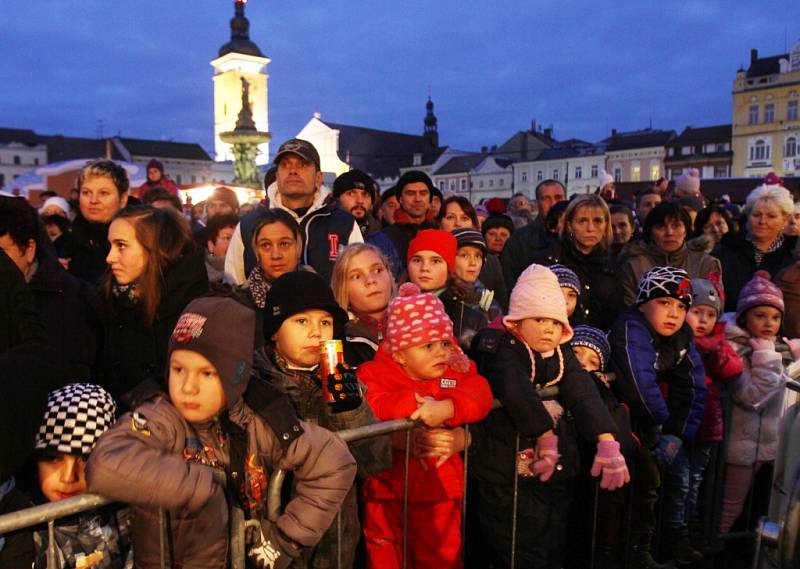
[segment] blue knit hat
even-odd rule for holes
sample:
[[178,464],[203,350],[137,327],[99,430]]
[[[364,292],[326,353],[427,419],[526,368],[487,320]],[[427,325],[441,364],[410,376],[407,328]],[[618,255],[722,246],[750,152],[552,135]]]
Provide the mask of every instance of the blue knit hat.
[[596,352],[600,360],[600,371],[605,370],[610,358],[611,348],[605,334],[600,330],[591,326],[579,325],[574,328],[574,336],[570,342],[571,346],[581,346],[589,348]]
[[579,297],[581,293],[581,285],[580,280],[576,273],[572,269],[560,264],[554,264],[548,267],[557,277],[560,287],[565,288],[570,288],[574,290]]

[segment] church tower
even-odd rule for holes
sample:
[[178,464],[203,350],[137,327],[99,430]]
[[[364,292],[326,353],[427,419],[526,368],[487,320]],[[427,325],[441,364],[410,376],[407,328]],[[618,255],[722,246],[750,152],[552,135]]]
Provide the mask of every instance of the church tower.
[[[253,120],[258,131],[268,132],[268,75],[265,69],[271,60],[263,54],[257,45],[250,40],[249,32],[250,24],[244,13],[247,0],[234,0],[235,15],[230,21],[231,39],[220,48],[217,58],[210,62],[214,69],[214,142],[217,161],[228,161],[233,159],[230,144],[222,141],[219,134],[235,130],[238,115],[242,107],[242,78],[249,84],[249,94]],[[269,160],[269,142],[258,144],[259,153],[256,159],[257,164],[266,164]]]
[[438,139],[438,132],[437,119],[433,112],[434,106],[430,94],[429,94],[427,103],[426,104],[426,116],[424,120],[424,132],[423,137],[427,145],[431,148],[438,148],[439,144]]

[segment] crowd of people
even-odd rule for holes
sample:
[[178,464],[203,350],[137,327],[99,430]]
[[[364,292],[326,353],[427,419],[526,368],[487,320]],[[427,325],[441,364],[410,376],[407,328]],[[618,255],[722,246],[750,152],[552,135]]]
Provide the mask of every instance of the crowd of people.
[[[202,204],[186,206],[158,160],[148,163],[148,182],[132,190],[124,169],[108,159],[91,162],[81,171],[72,200],[48,194],[37,212],[24,198],[0,196],[0,433],[0,515],[92,491],[115,501],[115,505],[57,520],[55,534],[58,567],[159,567],[159,509],[166,510],[172,567],[224,567],[230,561],[229,505],[240,506],[248,520],[247,566],[260,568],[401,567],[492,567],[548,568],[621,567],[657,569],[666,561],[689,567],[709,557],[708,538],[749,522],[743,504],[776,459],[781,418],[794,400],[786,386],[788,365],[800,358],[800,206],[774,174],[756,186],[741,206],[705,200],[697,171],[657,182],[628,202],[617,198],[613,179],[605,174],[596,193],[568,197],[561,181],[543,180],[531,200],[521,194],[474,204],[462,195],[444,195],[423,171],[407,171],[385,192],[361,170],[345,172],[326,188],[317,149],[304,139],[282,143],[264,180],[265,200],[241,205],[232,189],[219,185]],[[0,536],[0,567],[46,567],[47,529],[29,528]],[[414,430],[345,443],[333,433],[406,417],[417,422]],[[704,474],[720,452],[724,466],[719,516],[708,516]],[[277,468],[289,473],[278,520],[267,517],[268,482]]]

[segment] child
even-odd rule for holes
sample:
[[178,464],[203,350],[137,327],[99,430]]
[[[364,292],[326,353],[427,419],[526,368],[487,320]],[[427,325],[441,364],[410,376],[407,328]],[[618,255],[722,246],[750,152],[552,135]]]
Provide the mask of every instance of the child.
[[709,279],[692,279],[692,306],[685,319],[693,331],[695,344],[702,358],[705,371],[705,381],[708,391],[702,419],[694,443],[688,448],[688,466],[677,473],[671,465],[668,475],[678,477],[670,487],[675,493],[669,497],[668,521],[675,536],[672,545],[672,556],[679,565],[697,560],[698,556],[690,546],[688,522],[696,517],[699,492],[705,470],[709,462],[713,449],[722,441],[724,429],[721,396],[721,385],[735,380],[743,370],[742,360],[725,337],[725,324],[718,321],[724,302],[718,273],[712,273]]
[[[355,463],[344,444],[330,432],[310,423],[300,422],[281,394],[262,385],[255,385],[269,413],[251,407],[242,400],[250,379],[253,353],[255,318],[253,311],[230,298],[208,297],[192,301],[181,315],[169,341],[168,395],[155,386],[148,392],[140,388],[142,403],[123,416],[100,440],[86,468],[90,491],[133,505],[135,513],[133,536],[137,567],[159,566],[159,508],[166,508],[169,531],[169,552],[173,566],[212,568],[227,566],[229,545],[227,490],[215,481],[227,474],[228,491],[242,506],[247,517],[260,523],[261,531],[250,532],[247,556],[255,567],[275,569],[285,568],[307,547],[313,546],[328,528],[353,482]],[[296,495],[274,525],[265,519],[266,483],[273,469],[293,471]]]
[[654,267],[645,273],[639,282],[635,305],[621,314],[609,333],[612,367],[616,379],[615,383],[620,400],[630,407],[635,426],[634,431],[641,444],[637,451],[636,479],[634,483],[631,540],[631,567],[644,568],[662,567],[651,557],[650,544],[656,525],[655,507],[660,480],[659,469],[668,466],[678,454],[682,445],[693,441],[702,417],[706,391],[703,364],[692,340],[692,332],[685,320],[692,303],[691,283],[685,270],[672,267]]
[[556,276],[565,299],[567,314],[571,324],[575,322],[573,315],[579,319],[582,315],[580,310],[575,314],[580,302],[581,283],[578,276],[572,269],[560,264],[553,264],[548,267]]
[[[99,437],[113,424],[116,405],[111,396],[100,386],[84,383],[72,383],[49,394],[46,412],[35,441],[39,489],[46,500],[53,502],[86,493],[87,485],[85,474],[86,462]],[[108,507],[97,511],[59,520],[55,527],[58,567],[118,569],[134,565],[128,537],[130,517],[126,509],[116,513]],[[46,529],[34,533],[36,556],[35,567],[44,569],[47,565],[48,538]]]
[[[461,501],[464,492],[463,463],[458,453],[466,446],[464,431],[457,426],[482,419],[491,409],[492,397],[487,381],[477,374],[475,366],[458,349],[451,322],[441,302],[434,295],[422,293],[416,285],[407,282],[389,306],[386,335],[373,361],[362,365],[358,371],[359,378],[368,386],[367,398],[381,421],[409,417],[426,425],[414,437],[413,457],[408,465],[408,558],[410,567],[461,568]],[[365,507],[364,530],[369,568],[397,568],[401,566],[403,538],[404,449],[395,448],[393,470],[368,478],[364,488]]]
[[[363,391],[354,373],[343,363],[326,378],[326,388],[336,399],[332,402],[325,401],[323,387],[318,374],[321,354],[320,342],[342,337],[347,314],[337,303],[330,288],[319,275],[309,272],[292,272],[279,277],[266,295],[264,328],[265,346],[256,353],[256,370],[259,381],[268,383],[286,393],[299,417],[335,432],[377,423],[374,413],[362,396]],[[373,437],[351,443],[350,448],[357,462],[359,480],[391,468],[391,450],[389,437]],[[344,500],[341,519],[341,551],[342,567],[353,567],[360,534],[356,491],[353,486]],[[337,560],[340,529],[336,523],[323,537],[317,547],[305,551],[294,567],[319,567],[327,561]]]
[[[612,388],[612,381],[606,371],[610,361],[611,349],[605,334],[597,328],[582,325],[574,327],[574,335],[570,342],[573,352],[583,368],[592,378],[609,412],[617,427],[617,438],[620,442],[620,449],[628,465],[634,460],[637,445],[632,433],[630,415],[627,406],[619,402]],[[598,494],[597,518],[603,522],[597,525],[596,543],[598,555],[596,567],[621,567],[623,554],[621,547],[624,537],[627,507],[627,489],[621,488],[613,491],[603,491]],[[590,522],[591,513],[587,513],[586,504],[594,500],[594,483],[590,486],[583,484],[581,500],[576,500],[573,512],[582,518],[583,524],[579,528],[586,529],[592,527],[585,522]],[[592,449],[582,443],[581,448],[581,456],[590,460]],[[588,564],[588,558],[577,556],[584,563],[572,564],[578,566]],[[572,554],[579,554],[579,548],[571,548]],[[589,535],[585,534],[588,543]]]
[[[520,474],[516,534],[516,558],[518,567],[561,568],[565,544],[565,527],[573,490],[573,482],[579,467],[577,436],[597,440],[597,452],[591,472],[594,477],[602,473],[601,488],[617,489],[630,479],[618,442],[613,439],[617,429],[592,382],[567,344],[574,334],[567,317],[565,300],[555,274],[543,266],[533,264],[523,272],[512,291],[508,315],[492,328],[483,330],[475,339],[474,352],[479,370],[490,382],[494,395],[504,407],[494,411],[476,429],[480,445],[476,447],[473,473],[479,481],[477,507],[480,512],[480,529],[496,565],[509,566],[510,559],[515,470]],[[559,389],[556,400],[543,401],[538,390],[555,386]]]
[[745,500],[756,472],[766,463],[773,461],[776,457],[779,423],[784,412],[785,384],[787,380],[786,367],[795,359],[800,358],[800,347],[797,340],[788,340],[789,348],[781,355],[776,347],[781,344],[780,333],[785,309],[782,292],[771,281],[770,275],[765,271],[757,271],[740,293],[735,314],[725,313],[721,319],[725,326],[726,339],[738,350],[749,347],[753,350],[743,357],[744,370],[733,384],[732,395],[734,404],[731,415],[720,532],[727,533],[742,512]]

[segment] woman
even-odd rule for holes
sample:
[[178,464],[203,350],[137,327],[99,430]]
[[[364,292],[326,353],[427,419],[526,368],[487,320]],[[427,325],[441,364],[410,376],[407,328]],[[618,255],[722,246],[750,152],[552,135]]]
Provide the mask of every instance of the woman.
[[611,257],[612,235],[611,214],[605,201],[597,194],[583,194],[573,199],[567,206],[561,220],[560,238],[534,257],[534,263],[546,265],[561,264],[573,270],[579,277],[581,284],[580,303],[573,316],[576,323],[587,324],[602,330],[608,330],[622,308],[622,298],[619,285],[619,278]]
[[302,234],[299,226],[295,219],[285,211],[280,209],[270,209],[264,211],[256,224],[253,232],[252,247],[256,257],[257,263],[251,272],[243,288],[247,290],[253,304],[259,308],[264,308],[267,293],[276,279],[284,274],[299,269],[307,270],[310,268],[300,265],[300,260],[302,253]]
[[619,204],[612,204],[610,208],[612,235],[612,243],[611,252],[614,259],[624,247],[630,242],[639,237],[633,213],[629,207]]
[[798,237],[786,237],[783,233],[786,223],[795,209],[791,194],[787,189],[777,185],[761,185],[750,192],[747,198],[743,215],[745,222],[744,230],[737,233],[729,233],[724,236],[712,253],[725,267],[723,278],[726,296],[725,311],[734,311],[741,289],[753,276],[757,270],[767,270],[773,278],[783,269],[793,263],[792,252]]
[[718,205],[713,205],[707,207],[700,211],[695,220],[694,225],[694,231],[692,235],[692,247],[708,253],[720,242],[723,236],[732,230],[733,222],[729,211]]
[[117,400],[145,379],[161,377],[165,370],[168,341],[180,314],[188,303],[208,291],[208,282],[202,253],[196,251],[189,226],[185,219],[170,209],[158,209],[147,206],[135,206],[120,211],[109,225],[108,236],[110,250],[106,259],[109,268],[104,277],[102,289],[107,305],[106,339],[104,349],[104,385]]
[[[452,231],[456,229],[469,228],[481,231],[476,211],[468,199],[461,196],[452,196],[446,199],[440,213],[439,220],[440,228],[446,231]],[[498,256],[491,256],[485,258],[480,275],[481,282],[489,289],[494,291],[498,302],[503,307],[507,307],[508,293],[505,283],[500,262]]]
[[489,323],[487,312],[471,302],[472,298],[467,290],[457,282],[454,276],[456,259],[458,247],[456,238],[449,232],[442,230],[423,230],[410,242],[407,256],[409,281],[417,285],[421,290],[438,296],[444,305],[447,313],[453,322],[454,334],[463,350],[467,351],[475,334]]
[[378,346],[382,340],[385,329],[384,315],[396,290],[389,263],[384,254],[375,245],[358,243],[348,246],[340,255],[333,268],[332,285],[335,298],[339,305],[347,311],[350,318],[344,328],[345,342],[345,361],[355,367],[373,359]]

